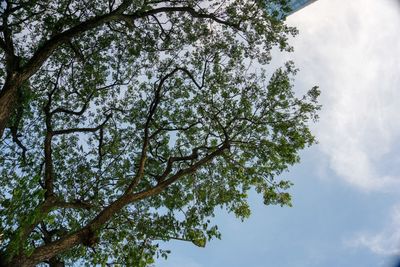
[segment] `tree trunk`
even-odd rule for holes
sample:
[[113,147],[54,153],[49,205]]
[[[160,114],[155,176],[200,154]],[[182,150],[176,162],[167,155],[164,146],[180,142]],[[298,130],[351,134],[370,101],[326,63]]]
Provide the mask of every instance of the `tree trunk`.
[[17,98],[18,100],[18,93],[17,95],[19,83],[18,84],[17,79],[12,79],[12,78],[6,80],[5,84],[0,92],[0,140],[2,137],[5,129],[13,112],[16,108],[16,106],[18,103]]

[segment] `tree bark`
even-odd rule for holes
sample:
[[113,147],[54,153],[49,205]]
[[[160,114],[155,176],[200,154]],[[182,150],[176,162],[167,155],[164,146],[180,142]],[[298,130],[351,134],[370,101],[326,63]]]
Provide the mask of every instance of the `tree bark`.
[[12,77],[6,79],[6,81],[0,93],[0,138],[2,137],[5,129],[9,120],[17,106],[18,102],[18,91],[19,83],[16,75],[12,75]]

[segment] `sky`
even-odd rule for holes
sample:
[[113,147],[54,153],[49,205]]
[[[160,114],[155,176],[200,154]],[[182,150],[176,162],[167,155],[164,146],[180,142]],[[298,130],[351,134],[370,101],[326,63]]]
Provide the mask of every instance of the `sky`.
[[323,106],[318,123],[311,126],[320,144],[301,152],[302,162],[283,175],[295,183],[291,191],[293,198],[293,207],[263,206],[261,197],[254,194],[250,195],[252,216],[243,222],[222,211],[218,212],[215,221],[222,233],[222,240],[212,240],[204,249],[185,242],[173,241],[162,246],[173,251],[167,260],[158,260],[157,267],[219,267],[223,266],[236,267],[357,267],[397,267],[395,262],[400,254],[400,145],[400,47],[400,0],[319,0],[290,16],[286,22],[299,28],[300,34],[291,41],[296,51],[288,55],[278,55],[282,61],[293,59],[300,71],[295,80],[295,88],[300,94],[315,85],[319,86],[322,92],[320,101]]

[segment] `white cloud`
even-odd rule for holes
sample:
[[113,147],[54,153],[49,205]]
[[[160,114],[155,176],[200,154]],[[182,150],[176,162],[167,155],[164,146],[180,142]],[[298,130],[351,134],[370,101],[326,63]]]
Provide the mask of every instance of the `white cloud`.
[[345,245],[352,247],[365,247],[369,249],[374,253],[382,255],[400,255],[400,205],[396,205],[392,210],[390,223],[381,231],[377,233],[364,233],[356,235],[354,238],[345,241]]
[[295,50],[294,59],[301,70],[298,79],[302,86],[309,87],[317,83],[321,88],[323,109],[316,131],[321,150],[329,159],[329,165],[339,176],[352,185],[365,190],[386,190],[400,186],[400,179],[393,170],[398,164],[399,158],[395,153],[400,151],[395,145],[400,138],[400,36],[399,32],[400,18],[399,7],[395,1],[385,0],[320,0],[289,18],[289,22],[297,26],[301,33],[294,41]]

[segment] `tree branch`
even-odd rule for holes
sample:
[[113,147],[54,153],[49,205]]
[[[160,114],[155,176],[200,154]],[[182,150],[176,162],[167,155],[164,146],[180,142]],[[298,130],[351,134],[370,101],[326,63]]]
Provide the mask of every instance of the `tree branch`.
[[219,18],[214,14],[208,14],[197,11],[193,8],[188,6],[173,6],[171,7],[166,7],[154,8],[154,9],[143,12],[133,13],[135,14],[129,15],[122,14],[121,13],[120,18],[124,19],[127,23],[132,23],[132,21],[136,20],[136,19],[145,17],[158,14],[161,13],[180,12],[184,12],[190,14],[192,17],[197,18],[210,19],[218,23],[238,29],[240,28],[240,25],[238,24],[223,20]]
[[101,129],[108,121],[112,116],[111,114],[109,115],[107,115],[106,118],[103,123],[93,128],[73,128],[60,130],[56,130],[52,131],[52,135],[54,136],[58,135],[74,133],[81,132],[81,133],[88,132],[95,132]]
[[4,52],[8,52],[6,51],[7,49],[7,47],[4,40],[2,39],[4,38],[0,38],[0,47]]
[[186,156],[174,157],[170,157],[167,162],[167,165],[164,171],[160,176],[156,176],[157,181],[160,183],[169,175],[172,170],[173,163],[177,162],[186,161],[191,161],[196,159],[200,156],[199,155],[198,153],[200,149],[210,149],[209,147],[201,146],[200,146],[193,149],[192,150],[192,154]]
[[22,118],[22,107],[20,106],[18,106],[16,117],[14,124],[9,127],[11,132],[13,142],[15,142],[22,151],[22,161],[24,165],[26,162],[26,155],[27,149],[25,145],[19,139],[20,135],[18,133],[18,128]]
[[189,167],[181,170],[177,172],[169,178],[163,181],[156,186],[151,188],[134,194],[126,192],[119,198],[104,209],[89,223],[84,227],[77,231],[50,243],[51,244],[44,245],[35,249],[29,257],[25,256],[21,257],[20,260],[29,263],[30,265],[34,265],[44,260],[52,257],[70,248],[83,243],[89,238],[98,230],[118,212],[124,207],[130,203],[134,202],[153,196],[162,192],[168,186],[184,176],[190,174],[211,161],[218,156],[222,155],[226,149],[229,149],[230,145],[227,139],[225,142],[218,147],[218,149],[207,155]]
[[132,14],[122,14],[132,2],[128,0],[125,0],[119,7],[110,13],[92,18],[73,27],[61,33],[55,35],[41,46],[23,68],[21,79],[25,80],[35,73],[49,56],[63,43],[68,43],[73,38],[87,31],[112,21],[124,21],[129,24],[132,24],[134,20],[161,13],[180,12],[184,12],[189,14],[195,18],[210,19],[218,23],[238,29],[239,29],[240,25],[236,23],[232,23],[221,19],[213,14],[200,13],[191,7],[178,7],[180,6],[155,8],[144,12],[143,11],[139,11]]
[[53,90],[49,94],[47,103],[44,108],[45,118],[46,129],[46,133],[44,143],[45,168],[44,179],[45,197],[47,199],[54,195],[53,183],[54,181],[54,173],[52,155],[52,139],[53,135],[52,130],[52,115],[50,111],[52,102],[52,97],[55,92],[58,88],[59,79],[63,70],[61,67],[58,71],[56,79]]
[[161,99],[161,91],[164,84],[169,78],[173,76],[173,75],[180,69],[176,68],[162,78],[161,79],[155,92],[154,99],[150,105],[148,114],[146,122],[144,128],[144,133],[142,150],[137,173],[128,187],[126,191],[128,193],[132,192],[134,188],[139,182],[142,178],[144,174],[144,170],[147,157],[146,156],[150,138],[149,129],[150,123]]
[[125,0],[118,8],[111,12],[104,15],[94,17],[75,26],[67,30],[55,35],[44,43],[33,55],[30,59],[24,66],[21,72],[21,79],[26,80],[37,71],[52,53],[62,44],[67,43],[73,38],[81,34],[104,24],[108,22],[120,19],[119,15],[128,8],[132,1],[128,0]]
[[15,55],[14,50],[14,46],[12,38],[12,32],[8,24],[8,17],[13,11],[12,4],[9,2],[7,2],[7,6],[2,16],[2,30],[4,38],[0,43],[1,47],[4,49],[6,57],[6,70],[8,74],[12,73],[13,71],[17,69],[19,64],[18,59]]

